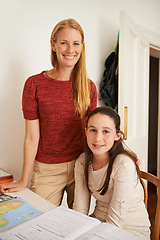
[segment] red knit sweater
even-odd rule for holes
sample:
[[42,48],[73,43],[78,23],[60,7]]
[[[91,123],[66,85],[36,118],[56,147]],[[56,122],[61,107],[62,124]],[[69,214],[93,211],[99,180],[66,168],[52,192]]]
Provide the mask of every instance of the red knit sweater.
[[91,81],[91,104],[83,119],[79,119],[76,114],[71,90],[70,81],[65,81],[53,80],[48,77],[42,73],[29,77],[25,83],[23,92],[22,101],[22,107],[24,118],[28,120],[32,120],[39,119],[40,127],[40,139],[36,159],[37,160],[44,163],[59,163],[68,162],[73,160],[77,158],[84,150],[84,138],[85,118],[92,110],[96,108],[97,104],[97,95],[96,88],[95,84]]

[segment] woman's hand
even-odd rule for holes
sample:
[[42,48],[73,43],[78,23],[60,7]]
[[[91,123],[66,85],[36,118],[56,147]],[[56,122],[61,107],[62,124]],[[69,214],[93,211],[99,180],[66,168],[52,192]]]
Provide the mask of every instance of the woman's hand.
[[2,193],[6,193],[17,192],[22,190],[25,189],[26,185],[23,181],[18,181],[20,182],[15,182],[3,184],[0,185],[0,190]]

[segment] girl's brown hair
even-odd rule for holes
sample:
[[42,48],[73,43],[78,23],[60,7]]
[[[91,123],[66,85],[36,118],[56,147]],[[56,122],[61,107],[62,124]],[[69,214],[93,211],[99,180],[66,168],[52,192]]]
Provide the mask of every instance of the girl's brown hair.
[[[52,41],[56,42],[57,40],[58,32],[63,29],[67,27],[73,28],[79,31],[81,35],[82,39],[83,46],[80,58],[76,64],[71,74],[71,84],[73,95],[74,102],[76,110],[80,117],[81,118],[83,117],[86,111],[90,105],[90,82],[87,77],[85,54],[85,53],[84,32],[79,23],[73,19],[66,19],[61,21],[54,27],[54,28],[51,34],[51,41]],[[56,54],[52,49],[52,44],[51,47],[51,63],[55,70],[59,69],[58,68],[58,63]]]
[[[137,159],[137,157],[135,153],[128,149],[124,148],[123,138],[121,137],[119,140],[114,142],[113,146],[109,151],[109,156],[110,158],[106,176],[105,181],[103,185],[98,191],[99,191],[101,195],[104,195],[106,192],[108,188],[110,177],[111,174],[114,161],[119,154],[124,154],[130,157],[135,164],[138,176],[140,176],[140,172],[139,168],[136,163]],[[116,132],[119,133],[121,132],[123,137],[123,134],[120,129],[120,117],[115,110],[108,106],[106,107],[99,107],[92,111],[90,115],[88,117],[86,124],[86,128],[88,127],[88,123],[90,118],[95,115],[98,114],[106,115],[107,116],[113,119],[113,120],[115,124]],[[87,184],[88,186],[88,167],[90,163],[91,165],[93,155],[86,142],[85,153],[85,175]]]

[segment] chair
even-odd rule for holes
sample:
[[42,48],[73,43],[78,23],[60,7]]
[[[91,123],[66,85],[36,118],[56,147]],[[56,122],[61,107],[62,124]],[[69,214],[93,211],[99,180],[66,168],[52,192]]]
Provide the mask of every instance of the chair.
[[160,238],[160,179],[157,177],[147,172],[141,171],[141,181],[144,191],[144,202],[147,208],[148,193],[146,185],[143,180],[144,179],[150,182],[156,186],[157,190],[157,202],[155,207],[156,207],[155,217],[154,220],[154,224],[151,225],[151,240],[159,240]]

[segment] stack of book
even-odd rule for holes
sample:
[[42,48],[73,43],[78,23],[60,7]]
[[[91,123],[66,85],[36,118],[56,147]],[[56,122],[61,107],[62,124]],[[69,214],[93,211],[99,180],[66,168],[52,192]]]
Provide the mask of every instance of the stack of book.
[[14,179],[13,175],[8,173],[1,169],[0,170],[0,184],[1,184],[14,181]]

